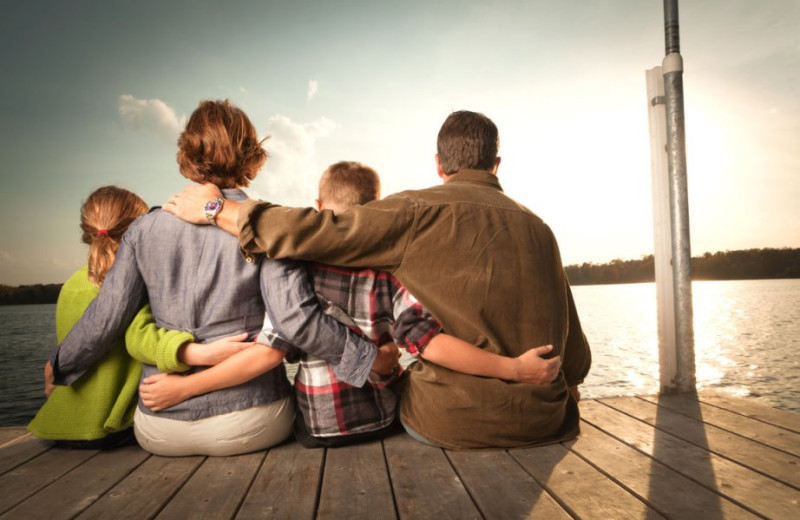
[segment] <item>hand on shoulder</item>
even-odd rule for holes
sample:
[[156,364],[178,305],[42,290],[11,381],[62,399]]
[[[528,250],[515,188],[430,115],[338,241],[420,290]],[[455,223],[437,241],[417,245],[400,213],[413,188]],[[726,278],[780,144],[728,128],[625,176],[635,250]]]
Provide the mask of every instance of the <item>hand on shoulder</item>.
[[186,187],[180,192],[169,197],[168,202],[161,208],[165,211],[172,214],[185,221],[196,224],[210,224],[209,220],[206,215],[205,210],[206,203],[214,199],[223,197],[221,191],[216,185],[209,183],[203,184],[193,184]]

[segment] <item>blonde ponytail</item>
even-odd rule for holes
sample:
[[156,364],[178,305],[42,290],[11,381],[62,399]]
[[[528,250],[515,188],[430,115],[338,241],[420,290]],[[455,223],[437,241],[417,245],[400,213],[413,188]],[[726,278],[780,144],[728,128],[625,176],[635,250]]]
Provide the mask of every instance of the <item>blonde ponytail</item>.
[[82,242],[89,246],[88,264],[89,278],[92,283],[97,286],[102,285],[106,274],[113,264],[119,244],[120,239],[131,223],[139,216],[147,212],[148,208],[145,202],[139,197],[130,191],[113,186],[106,186],[93,191],[81,207],[81,218]]

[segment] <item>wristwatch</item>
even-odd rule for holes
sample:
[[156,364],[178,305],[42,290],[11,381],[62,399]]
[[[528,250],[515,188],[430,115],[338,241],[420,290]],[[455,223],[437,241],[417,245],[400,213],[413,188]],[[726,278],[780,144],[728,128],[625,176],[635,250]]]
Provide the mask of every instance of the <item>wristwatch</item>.
[[224,200],[221,198],[217,198],[210,200],[205,204],[204,211],[206,217],[212,225],[216,225],[216,217],[221,210],[223,206]]

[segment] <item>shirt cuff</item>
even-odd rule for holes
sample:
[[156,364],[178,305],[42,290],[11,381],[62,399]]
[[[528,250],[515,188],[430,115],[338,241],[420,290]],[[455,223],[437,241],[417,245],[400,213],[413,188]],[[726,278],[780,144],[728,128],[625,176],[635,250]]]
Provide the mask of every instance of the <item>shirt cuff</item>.
[[366,383],[373,364],[377,355],[377,349],[374,344],[360,337],[351,331],[348,331],[347,337],[343,353],[339,363],[333,366],[334,374],[342,381],[356,387],[361,387]]

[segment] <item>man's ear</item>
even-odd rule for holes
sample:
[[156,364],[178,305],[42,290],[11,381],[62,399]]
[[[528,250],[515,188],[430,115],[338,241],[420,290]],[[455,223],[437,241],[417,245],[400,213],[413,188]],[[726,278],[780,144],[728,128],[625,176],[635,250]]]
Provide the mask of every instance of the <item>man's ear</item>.
[[321,211],[323,208],[323,204],[321,200],[319,199],[315,199],[315,206],[318,211]]
[[440,163],[438,154],[436,154],[435,157],[436,166],[437,170],[437,173],[440,178],[445,179],[447,175],[444,172],[442,168]]
[[499,166],[501,162],[501,157],[497,156],[495,160],[494,167],[492,171],[492,173],[496,174],[498,170]]

